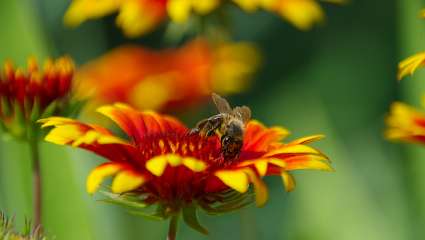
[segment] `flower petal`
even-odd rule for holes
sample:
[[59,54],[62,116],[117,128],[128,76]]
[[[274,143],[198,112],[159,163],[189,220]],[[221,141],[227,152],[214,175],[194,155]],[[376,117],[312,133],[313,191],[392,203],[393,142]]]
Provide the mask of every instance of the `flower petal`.
[[256,169],[259,173],[261,177],[262,176],[266,175],[267,171],[268,163],[267,161],[260,161],[256,163],[255,164]]
[[285,145],[282,145],[274,150],[270,151],[263,155],[263,157],[271,157],[280,158],[279,155],[289,156],[292,155],[315,155],[320,156],[327,159],[327,157],[322,153],[318,150],[312,147],[305,145],[294,145],[289,144]]
[[201,1],[197,0],[193,0],[192,2],[192,6],[195,11],[200,14],[206,14],[217,8],[220,3],[220,0],[205,0]]
[[258,9],[259,5],[259,1],[255,0],[233,0],[234,3],[240,6],[243,10],[248,12],[252,12]]
[[158,114],[150,111],[140,112],[124,104],[115,104],[111,105],[103,106],[97,109],[97,111],[108,117],[113,121],[129,136],[136,142],[140,141],[147,135],[162,133],[167,132],[183,132],[188,131],[186,127],[176,119],[172,117]]
[[143,176],[132,171],[125,170],[120,172],[114,177],[114,179],[112,183],[112,192],[117,193],[121,193],[131,191],[138,188],[139,187],[146,182],[146,177]]
[[260,158],[262,159],[258,159],[248,160],[244,161],[238,164],[238,167],[254,166],[260,176],[265,176],[267,173],[269,167],[269,163],[278,167],[282,168],[282,169],[286,166],[286,162],[284,160],[276,158],[263,158],[265,159]]
[[282,180],[286,191],[289,192],[293,191],[295,187],[295,178],[289,173],[285,171],[284,170],[281,174]]
[[243,151],[250,151],[263,152],[268,151],[270,147],[274,144],[278,143],[280,141],[289,134],[289,131],[283,128],[279,127],[266,128],[266,127],[257,121],[253,120],[247,124],[244,137],[244,142]]
[[304,155],[302,156],[296,156],[285,159],[286,164],[285,170],[303,170],[308,169],[312,170],[333,171],[335,170],[330,166],[329,162],[324,161],[319,157],[312,155]]
[[304,31],[308,30],[312,28],[314,24],[319,23],[323,21],[325,17],[323,10],[319,4],[314,0],[285,0],[283,1],[276,1],[277,4],[271,5],[268,10],[275,11],[299,29]]
[[87,192],[91,194],[95,193],[104,179],[110,176],[114,175],[122,169],[122,166],[118,164],[111,163],[107,163],[97,167],[93,170],[91,172],[88,177],[86,182],[86,186]]
[[398,68],[398,80],[400,80],[406,76],[409,75],[413,75],[413,74],[419,67],[424,65],[425,63],[425,52],[421,52],[421,53],[416,54],[400,62]]
[[78,121],[66,118],[53,117],[51,118],[42,119],[37,122],[44,124],[41,127],[55,127],[46,135],[45,140],[49,142],[61,145],[69,145],[91,151],[111,160],[111,161],[126,162],[134,156],[137,156],[137,149],[122,139],[113,135],[110,131],[99,126],[85,124]]
[[152,0],[139,0],[135,1],[133,0],[131,1],[124,1],[121,5],[119,14],[116,19],[117,25],[121,27],[126,35],[130,37],[135,37],[150,31],[162,21],[166,18],[166,10],[165,6],[162,1]]
[[198,159],[190,157],[182,157],[176,154],[165,154],[167,155],[162,155],[154,157],[146,162],[146,167],[150,172],[156,176],[161,176],[164,172],[167,166],[176,167],[183,165],[194,172],[199,172],[204,171],[207,167],[206,163]]
[[120,1],[114,0],[104,0],[100,1],[84,0],[72,0],[71,4],[65,14],[64,19],[65,24],[72,26],[77,26],[88,19],[101,17],[109,14],[117,10],[119,6]]
[[255,193],[256,199],[256,203],[258,207],[262,207],[267,202],[268,196],[268,191],[266,186],[259,176],[251,169],[249,168],[245,168],[243,171],[248,175],[250,182],[252,182],[254,186]]
[[199,172],[203,171],[207,168],[207,164],[204,162],[198,159],[190,157],[184,157],[182,161],[184,166],[185,166],[195,172]]
[[245,193],[248,189],[249,185],[249,180],[247,174],[242,170],[220,170],[222,171],[217,171],[215,174],[224,184],[237,191],[241,193]]
[[161,176],[164,172],[168,162],[168,156],[166,155],[160,155],[162,156],[157,156],[151,159],[146,162],[146,169],[156,176]]
[[297,139],[288,144],[289,145],[293,145],[306,144],[323,139],[326,136],[322,135],[311,135],[313,136],[309,136]]
[[42,128],[54,126],[54,127],[45,138],[46,141],[61,145],[69,144],[76,147],[82,144],[91,144],[96,142],[103,144],[128,144],[123,140],[114,136],[106,129],[99,126],[93,125],[88,125],[71,119],[59,117],[52,117],[50,118],[42,119],[37,122],[42,123]]
[[170,17],[174,22],[179,23],[185,22],[189,18],[191,10],[191,1],[187,0],[169,0],[168,4],[167,5],[167,10]]
[[391,105],[390,115],[386,119],[386,121],[388,128],[385,133],[385,135],[388,139],[397,140],[401,140],[411,142],[425,143],[425,114],[406,104],[400,102],[396,102]]

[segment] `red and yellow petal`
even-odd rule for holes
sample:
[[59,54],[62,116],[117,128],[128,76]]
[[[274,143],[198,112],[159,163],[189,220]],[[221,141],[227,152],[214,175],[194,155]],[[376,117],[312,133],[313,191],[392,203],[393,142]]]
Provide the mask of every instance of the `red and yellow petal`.
[[262,180],[260,176],[258,176],[256,172],[249,168],[244,168],[243,170],[247,175],[251,183],[253,183],[255,192],[256,203],[258,207],[262,207],[267,202],[268,198],[268,191],[267,187],[263,181]]
[[128,161],[130,156],[137,158],[137,150],[134,146],[129,144],[127,141],[115,136],[108,130],[99,126],[85,124],[75,120],[59,117],[48,118],[39,120],[43,128],[49,127],[53,127],[47,135],[46,134],[45,141],[61,145],[68,145],[88,150],[111,160],[111,161],[124,162]]
[[217,171],[214,175],[219,179],[220,179],[222,183],[231,188],[241,193],[247,192],[250,184],[253,183],[256,196],[256,200],[257,206],[263,206],[268,198],[268,194],[267,187],[261,179],[261,177],[257,175],[257,173],[250,168],[239,168],[241,169],[227,170],[221,170]]
[[404,60],[399,63],[398,70],[398,80],[400,80],[409,75],[413,75],[416,70],[420,67],[424,66],[425,62],[425,52],[421,52],[411,56]]
[[412,142],[416,142],[425,143],[425,113],[421,112],[410,106],[406,104],[400,102],[396,102],[392,104],[389,116],[387,117],[386,121],[388,129],[386,130],[385,135],[388,139],[396,140],[400,140]]
[[293,191],[295,189],[296,181],[295,183],[295,178],[289,173],[285,171],[284,170],[281,174],[282,180],[286,191],[289,192]]
[[141,141],[146,135],[163,133],[168,132],[175,132],[179,133],[187,131],[187,128],[180,122],[176,119],[169,116],[161,115],[150,111],[140,112],[124,104],[115,104],[111,105],[102,106],[96,110],[109,118],[113,121],[130,137],[136,142]]
[[86,184],[86,189],[88,193],[92,194],[96,192],[101,184],[106,178],[114,175],[119,172],[122,168],[121,164],[107,163],[97,167],[93,170],[92,170],[87,179]]
[[306,145],[296,144],[285,144],[287,145],[282,145],[273,150],[266,152],[263,156],[263,157],[270,158],[283,158],[285,157],[297,155],[297,156],[304,155],[315,155],[320,156],[324,158],[328,158],[325,155],[318,150],[312,147]]
[[121,164],[113,163],[107,163],[97,167],[93,170],[92,170],[87,179],[86,186],[88,193],[92,194],[96,192],[101,184],[106,178],[114,176],[111,189],[115,193],[122,193],[134,190],[141,186],[146,182],[148,178],[141,174],[129,169],[128,167]]
[[113,193],[122,193],[131,191],[135,189],[136,189],[142,185],[148,180],[146,176],[137,173],[133,171],[128,170],[124,170],[124,171],[119,172],[114,178],[111,189]]
[[278,143],[284,138],[289,135],[289,131],[285,129],[280,127],[276,127],[268,128],[263,125],[258,121],[252,120],[247,124],[244,137],[244,142],[243,151],[266,152],[277,143]]
[[215,173],[215,176],[221,180],[224,184],[233,189],[241,193],[245,193],[248,190],[249,186],[249,179],[247,175],[244,171],[238,170],[220,170]]
[[318,141],[324,138],[326,136],[319,134],[318,135],[314,135],[301,138],[295,140],[289,143],[288,145],[293,145],[308,144],[313,142]]
[[282,169],[287,166],[286,162],[284,160],[276,158],[261,158],[259,159],[245,160],[238,164],[238,167],[249,167],[247,166],[253,167],[257,171],[260,176],[266,176],[269,171],[270,166]]
[[42,128],[50,127],[54,127],[47,135],[45,138],[46,141],[57,144],[62,145],[71,145],[77,147],[83,144],[89,145],[94,143],[105,144],[129,144],[124,140],[116,137],[108,130],[99,126],[91,126],[71,119],[59,117],[53,117],[49,118],[38,120],[38,122],[42,123]]
[[330,171],[334,171],[329,162],[327,159],[317,155],[301,155],[299,156],[295,156],[284,159],[287,165],[283,168],[288,171],[297,170],[315,170]]

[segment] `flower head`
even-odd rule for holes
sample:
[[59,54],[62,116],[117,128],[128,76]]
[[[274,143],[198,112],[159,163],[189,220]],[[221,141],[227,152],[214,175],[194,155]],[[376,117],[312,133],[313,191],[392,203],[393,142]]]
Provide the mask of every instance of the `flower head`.
[[[232,2],[246,11],[251,12],[261,8],[278,14],[298,28],[302,30],[307,30],[317,23],[323,21],[324,17],[323,11],[317,0],[201,0],[123,0],[119,1],[115,0],[104,0],[100,1],[90,0],[73,0],[64,17],[65,23],[71,26],[77,26],[83,22],[90,19],[102,17],[111,14],[115,12],[119,12],[116,20],[117,25],[121,27],[127,36],[132,37],[147,33],[163,22],[169,17],[173,22],[180,23],[186,22],[193,13],[200,15],[205,15],[213,11],[223,4]],[[325,2],[340,3],[346,2],[345,0],[328,0]]]
[[[89,94],[92,100],[91,105],[96,106],[118,102],[126,103],[139,109],[157,110],[161,111],[189,106],[204,100],[214,91],[225,95],[242,91],[245,87],[249,79],[257,70],[259,63],[259,55],[254,47],[247,43],[223,43],[213,44],[203,39],[197,39],[180,48],[157,51],[137,46],[124,46],[116,49],[82,67],[77,71],[75,79],[79,86],[77,90],[78,94]],[[86,91],[92,88],[92,92]]]
[[40,70],[35,59],[30,58],[28,62],[28,67],[26,71],[19,68],[16,70],[11,62],[5,63],[3,73],[0,77],[0,123],[6,130],[14,136],[20,138],[27,138],[33,129],[34,122],[41,117],[46,117],[52,114],[61,114],[69,104],[74,66],[72,60],[67,57],[63,57],[56,60],[47,60],[44,64],[43,70]]
[[406,141],[406,142],[419,143],[425,144],[425,113],[418,110],[406,104],[399,102],[394,102],[391,107],[390,113],[386,120],[388,128],[385,134],[388,139]]
[[121,204],[125,202],[128,206],[139,208],[154,205],[159,206],[153,216],[167,218],[182,212],[183,218],[188,224],[201,232],[207,232],[196,220],[196,210],[199,206],[209,213],[214,214],[235,210],[250,203],[250,184],[255,191],[255,199],[258,206],[264,205],[268,197],[268,190],[261,178],[268,175],[276,175],[282,177],[286,190],[290,191],[294,189],[295,183],[290,171],[303,169],[332,170],[326,156],[307,144],[323,138],[319,135],[301,138],[285,144],[281,140],[289,134],[286,129],[279,127],[268,128],[253,119],[246,125],[241,152],[235,159],[227,160],[223,157],[220,140],[218,136],[204,137],[190,133],[189,129],[175,118],[149,111],[140,112],[121,104],[102,106],[97,111],[113,120],[126,134],[129,139],[122,139],[103,127],[79,122],[68,118],[54,117],[40,120],[44,127],[54,127],[44,140],[57,144],[73,146],[91,151],[105,158],[109,161],[97,167],[90,174],[87,180],[87,192],[92,193],[97,191],[101,183],[108,177],[113,177],[111,192],[119,195],[110,195],[113,200]]

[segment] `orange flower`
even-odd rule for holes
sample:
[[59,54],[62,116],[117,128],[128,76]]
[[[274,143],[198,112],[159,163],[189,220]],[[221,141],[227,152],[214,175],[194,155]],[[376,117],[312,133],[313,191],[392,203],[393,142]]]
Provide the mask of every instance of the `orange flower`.
[[34,58],[29,59],[28,68],[26,72],[21,69],[15,69],[11,61],[4,64],[4,73],[0,77],[0,124],[8,132],[14,136],[20,138],[27,138],[31,133],[33,123],[42,116],[47,117],[53,114],[61,114],[69,105],[70,96],[74,66],[72,60],[66,57],[55,60],[46,60],[43,71],[39,70],[37,63]]
[[224,94],[239,92],[243,90],[249,77],[255,72],[259,65],[258,54],[256,50],[252,45],[245,43],[226,43],[214,45],[202,39],[198,39],[189,43],[181,48],[157,51],[135,46],[125,46],[116,49],[80,68],[76,75],[76,81],[79,86],[77,92],[81,95],[89,94],[93,100],[92,105],[97,106],[103,104],[108,104],[116,102],[122,102],[141,109],[163,110],[191,105],[205,99],[214,91]]
[[388,139],[405,141],[407,142],[420,143],[425,144],[425,113],[417,110],[412,107],[400,102],[396,102],[392,104],[389,116],[387,118],[387,124],[388,128],[385,134]]
[[121,104],[101,106],[98,111],[112,120],[127,134],[128,140],[116,136],[110,131],[100,126],[82,123],[68,118],[54,117],[40,120],[44,127],[54,127],[44,140],[57,144],[73,146],[91,151],[106,158],[108,162],[95,168],[90,174],[87,180],[87,192],[92,193],[97,191],[101,183],[108,177],[113,177],[111,191],[117,195],[109,194],[111,200],[121,204],[125,203],[137,209],[157,204],[159,206],[153,216],[161,218],[175,217],[182,213],[184,220],[192,227],[204,233],[208,231],[197,223],[196,210],[199,206],[209,213],[219,213],[234,210],[244,206],[250,202],[249,188],[251,183],[255,191],[255,199],[258,206],[264,206],[268,197],[268,190],[261,178],[268,175],[281,176],[287,191],[293,190],[295,185],[294,179],[290,172],[294,170],[308,169],[332,171],[327,157],[307,144],[322,138],[322,134],[301,138],[288,143],[280,141],[289,134],[287,130],[280,127],[268,128],[256,121],[251,121],[246,125],[242,150],[237,158],[230,160],[225,160],[221,151],[219,136],[203,137],[196,134],[190,134],[187,128],[175,118],[149,111],[140,112]]

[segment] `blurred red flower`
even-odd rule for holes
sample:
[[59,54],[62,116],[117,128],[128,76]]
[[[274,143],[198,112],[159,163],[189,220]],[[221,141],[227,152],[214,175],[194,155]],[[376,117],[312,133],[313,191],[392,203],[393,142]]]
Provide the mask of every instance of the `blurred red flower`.
[[91,96],[92,106],[96,106],[118,102],[126,103],[139,109],[148,109],[160,111],[190,106],[206,99],[214,91],[225,95],[242,91],[246,87],[248,80],[257,70],[259,63],[258,53],[254,47],[247,43],[229,43],[213,44],[201,39],[197,39],[180,48],[157,51],[141,47],[131,46],[120,47],[93,61],[81,67],[76,74],[77,92],[81,95]]

